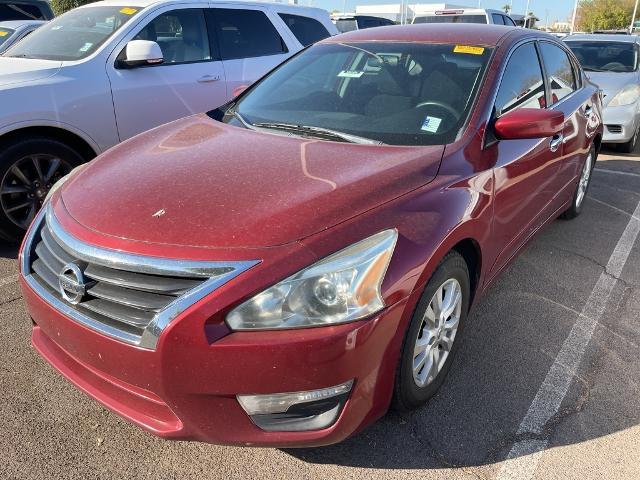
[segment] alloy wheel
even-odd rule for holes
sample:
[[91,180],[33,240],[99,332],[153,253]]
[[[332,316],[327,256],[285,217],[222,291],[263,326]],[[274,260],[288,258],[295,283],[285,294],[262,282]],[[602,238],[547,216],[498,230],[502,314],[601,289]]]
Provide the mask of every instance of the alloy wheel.
[[579,208],[584,200],[589,183],[592,170],[592,154],[590,153],[586,160],[579,180],[577,196],[576,197],[576,207]]
[[431,383],[442,369],[453,346],[459,323],[462,310],[462,290],[458,281],[452,278],[444,282],[435,292],[426,310],[414,345],[413,362],[413,377],[417,386],[423,387]]
[[0,185],[0,205],[4,213],[14,224],[23,229],[27,228],[43,204],[48,192],[54,184],[71,170],[71,166],[66,162],[55,156],[47,154],[33,154],[24,157],[13,164],[5,174]]

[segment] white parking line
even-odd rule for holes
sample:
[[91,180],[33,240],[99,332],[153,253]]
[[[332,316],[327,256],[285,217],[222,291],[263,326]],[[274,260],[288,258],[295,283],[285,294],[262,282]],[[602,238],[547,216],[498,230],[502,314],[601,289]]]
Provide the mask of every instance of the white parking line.
[[625,215],[633,218],[640,221],[640,217],[636,216],[633,215],[628,212],[608,203],[598,199],[590,195],[587,195],[589,199],[595,202],[608,207],[621,213]]
[[[517,431],[517,435],[541,435],[547,423],[558,411],[584,355],[586,348],[603,313],[617,280],[620,276],[640,231],[640,202],[639,202],[597,282],[544,380]],[[497,476],[497,480],[530,480],[534,476],[537,466],[548,443],[547,437],[539,439],[526,439],[514,443]]]
[[629,172],[625,172],[606,169],[598,168],[593,169],[598,172],[600,172],[612,174],[616,174],[626,176],[640,177],[640,174]]
[[19,274],[15,274],[1,279],[0,280],[0,287],[13,283],[17,282],[19,277]]

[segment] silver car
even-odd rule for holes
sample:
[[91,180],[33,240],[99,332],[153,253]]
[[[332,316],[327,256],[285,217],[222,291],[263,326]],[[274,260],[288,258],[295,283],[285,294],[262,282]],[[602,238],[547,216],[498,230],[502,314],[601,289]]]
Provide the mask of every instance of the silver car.
[[46,22],[38,20],[16,20],[14,21],[6,21],[0,22],[0,54],[1,54],[14,44],[31,33]]
[[589,78],[603,90],[604,96],[603,103],[604,107],[603,116],[605,127],[603,143],[617,143],[624,152],[633,152],[637,144],[640,128],[640,73],[639,69],[640,53],[640,37],[633,35],[592,34],[567,36],[564,40],[579,60]]

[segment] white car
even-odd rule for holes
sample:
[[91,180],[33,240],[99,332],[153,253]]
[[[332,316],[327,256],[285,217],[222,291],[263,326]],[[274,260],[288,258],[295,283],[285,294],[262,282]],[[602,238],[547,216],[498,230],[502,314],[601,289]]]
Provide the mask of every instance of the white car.
[[4,21],[0,22],[0,54],[1,54],[13,45],[34,31],[46,22],[39,20],[15,20],[13,21]]
[[464,23],[491,24],[511,26],[517,26],[510,16],[502,11],[498,10],[486,9],[460,8],[454,9],[437,10],[428,13],[416,15],[412,23],[416,24],[423,23]]
[[81,7],[58,17],[42,27],[0,56],[0,235],[8,240],[18,239],[31,221],[54,182],[73,168],[122,141],[164,123],[192,114],[211,110],[227,102],[239,87],[250,84],[306,45],[338,33],[327,12],[320,9],[262,2],[185,0],[109,0]]

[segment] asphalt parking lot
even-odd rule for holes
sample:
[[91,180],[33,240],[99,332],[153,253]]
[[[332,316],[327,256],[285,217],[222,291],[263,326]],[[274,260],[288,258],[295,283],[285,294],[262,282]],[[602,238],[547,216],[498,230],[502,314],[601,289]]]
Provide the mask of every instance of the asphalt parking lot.
[[547,227],[499,280],[472,314],[459,353],[443,388],[426,407],[407,415],[391,414],[357,436],[341,444],[317,449],[289,450],[237,448],[158,440],[124,421],[78,391],[36,355],[29,342],[30,324],[17,284],[15,248],[0,248],[0,318],[3,334],[0,351],[0,479],[134,479],[239,478],[246,479],[348,478],[501,479],[640,479],[640,206],[640,155],[626,156],[609,150],[599,158],[583,216],[571,221],[558,220]]

